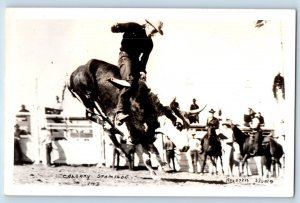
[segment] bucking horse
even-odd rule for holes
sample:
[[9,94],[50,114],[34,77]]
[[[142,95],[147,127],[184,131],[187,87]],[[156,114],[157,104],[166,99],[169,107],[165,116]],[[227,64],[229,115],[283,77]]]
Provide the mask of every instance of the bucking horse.
[[[105,123],[110,126],[109,133],[108,133],[115,147],[127,158],[130,163],[131,157],[122,147],[115,135],[120,135],[124,137],[124,133],[115,126],[115,110],[117,105],[120,89],[127,85],[126,82],[122,81],[120,76],[119,67],[101,60],[95,59],[91,59],[87,64],[79,66],[71,75],[69,81],[68,88],[72,95],[82,102],[86,108],[86,115],[88,119],[101,124]],[[150,176],[154,179],[159,179],[151,165],[150,153],[156,155],[159,163],[163,169],[164,163],[159,156],[157,148],[153,144],[155,140],[155,130],[159,127],[158,117],[164,115],[169,118],[178,129],[182,129],[182,121],[175,115],[170,107],[162,105],[158,97],[148,87],[144,81],[139,80],[136,85],[131,87],[131,96],[129,101],[130,105],[129,118],[125,123],[129,133],[128,142],[135,145],[140,145],[142,155],[144,164],[150,172]]]

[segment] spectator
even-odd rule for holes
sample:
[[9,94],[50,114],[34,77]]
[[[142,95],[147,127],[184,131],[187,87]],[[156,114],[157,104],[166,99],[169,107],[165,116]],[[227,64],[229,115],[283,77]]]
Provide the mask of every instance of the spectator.
[[195,123],[199,123],[199,112],[195,113],[192,113],[193,110],[198,110],[199,108],[200,107],[196,104],[196,100],[194,97],[193,102],[190,107],[191,112],[189,114],[189,118],[190,124]]
[[254,150],[253,155],[257,155],[261,152],[262,148],[262,144],[263,138],[262,132],[260,124],[259,115],[260,114],[256,113],[255,116],[252,121],[250,125],[252,132],[252,133],[254,137]]
[[244,114],[244,126],[249,127],[250,127],[250,122],[251,124],[253,117],[254,119],[255,113],[252,108],[249,107],[248,110],[247,114]]
[[56,96],[56,103],[54,107],[54,109],[59,110],[61,112],[63,110],[62,106],[62,102],[60,100],[59,96]]
[[52,142],[53,141],[52,136],[50,131],[45,128],[47,127],[42,127],[41,130],[42,130],[41,133],[41,144],[45,144],[46,152],[46,165],[50,167],[51,165],[52,167],[51,162],[51,153],[53,149]]
[[21,110],[20,108],[19,112],[29,112],[29,109],[28,111],[23,103],[21,106]]
[[258,112],[258,117],[260,124],[261,127],[265,126],[265,123],[264,118],[261,114],[261,112]]
[[222,109],[219,109],[218,112],[218,120],[221,121],[222,121],[222,117],[223,113],[222,114]]
[[166,152],[166,157],[168,165],[171,167],[171,161],[173,166],[173,171],[176,171],[175,162],[175,150],[176,146],[171,140],[169,137],[170,136],[165,136],[164,143],[163,149],[164,148]]
[[198,171],[198,161],[200,165],[200,154],[202,149],[201,144],[199,139],[195,138],[196,133],[192,133],[192,139],[189,140],[189,143],[190,149],[189,149],[192,162],[193,172],[193,173],[197,173]]
[[21,130],[19,125],[17,124],[13,127],[15,127],[14,138],[14,163],[15,165],[19,165],[23,164],[23,153],[21,148],[21,144],[20,139],[21,141],[21,135],[27,135],[27,132],[25,130]]
[[[234,133],[232,129],[232,121],[228,119],[226,119],[222,124],[222,132],[219,136],[222,148],[222,164],[223,162],[224,175],[229,175],[231,176],[233,172],[233,166],[239,167],[239,164],[241,157],[239,144],[235,141],[234,137]],[[224,135],[221,137],[220,135]]]

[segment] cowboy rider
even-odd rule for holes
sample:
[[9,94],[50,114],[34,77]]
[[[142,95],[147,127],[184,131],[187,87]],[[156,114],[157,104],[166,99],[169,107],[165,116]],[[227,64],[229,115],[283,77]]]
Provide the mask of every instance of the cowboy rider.
[[[127,81],[132,87],[137,83],[139,79],[145,80],[146,76],[146,66],[151,52],[153,48],[153,42],[151,38],[153,36],[157,33],[163,35],[162,27],[163,23],[160,21],[152,21],[146,20],[145,19],[146,23],[142,25],[133,22],[123,23],[117,23],[110,28],[113,33],[124,33],[123,38],[121,42],[121,46],[119,56],[119,61],[118,61],[120,69],[121,79]],[[120,92],[117,107],[116,114],[117,112],[116,121],[117,125],[122,125],[125,119],[129,117],[127,110],[128,106],[129,98],[131,94],[129,87],[123,87]]]
[[252,132],[254,140],[252,141],[254,142],[253,145],[254,148],[253,155],[257,155],[259,152],[262,146],[263,137],[262,134],[261,124],[259,119],[259,115],[260,114],[256,113],[250,125]]
[[214,115],[215,112],[214,109],[212,109],[209,111],[210,115],[207,119],[206,127],[209,128],[215,129],[213,130],[219,129],[219,122],[218,117],[217,119]]

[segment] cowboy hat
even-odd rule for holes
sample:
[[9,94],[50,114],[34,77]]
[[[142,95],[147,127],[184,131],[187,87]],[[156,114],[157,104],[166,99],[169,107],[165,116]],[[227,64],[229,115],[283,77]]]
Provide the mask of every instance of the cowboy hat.
[[223,125],[227,125],[225,126],[231,127],[232,123],[231,121],[226,119],[222,124]]
[[162,22],[157,20],[155,21],[150,21],[146,19],[145,20],[146,22],[154,28],[162,35],[163,35],[163,33],[162,29],[163,23]]
[[212,109],[208,112],[210,113],[214,113],[216,112]]

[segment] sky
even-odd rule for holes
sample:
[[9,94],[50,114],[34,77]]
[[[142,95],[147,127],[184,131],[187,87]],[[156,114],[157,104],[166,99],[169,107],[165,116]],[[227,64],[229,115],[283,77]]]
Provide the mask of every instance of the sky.
[[[64,81],[77,67],[86,63],[93,58],[100,59],[108,62],[117,65],[119,51],[122,34],[110,32],[111,26],[117,22],[127,22],[132,21],[144,24],[144,19],[158,19],[164,22],[163,28],[164,34],[153,37],[154,47],[147,65],[147,82],[152,91],[157,93],[163,104],[168,105],[175,96],[182,109],[188,111],[193,98],[196,98],[200,107],[207,105],[205,111],[200,114],[200,120],[206,120],[209,109],[222,109],[225,116],[239,122],[249,106],[257,111],[261,111],[267,121],[271,124],[278,107],[273,96],[272,89],[273,80],[276,74],[281,72],[283,76],[293,77],[294,65],[291,61],[291,54],[293,50],[293,24],[289,21],[284,12],[280,14],[269,12],[209,10],[170,11],[158,10],[154,12],[150,10],[130,10],[130,12],[118,11],[96,10],[53,10],[49,9],[41,10],[14,10],[6,12],[5,47],[5,71],[7,104],[14,113],[19,109],[21,104],[25,104],[29,110],[34,111],[37,107],[54,106],[56,94],[61,96]],[[82,116],[84,112],[83,106],[67,92],[66,99],[64,103],[65,114]],[[259,28],[255,27],[256,20],[265,19],[265,25]]]

